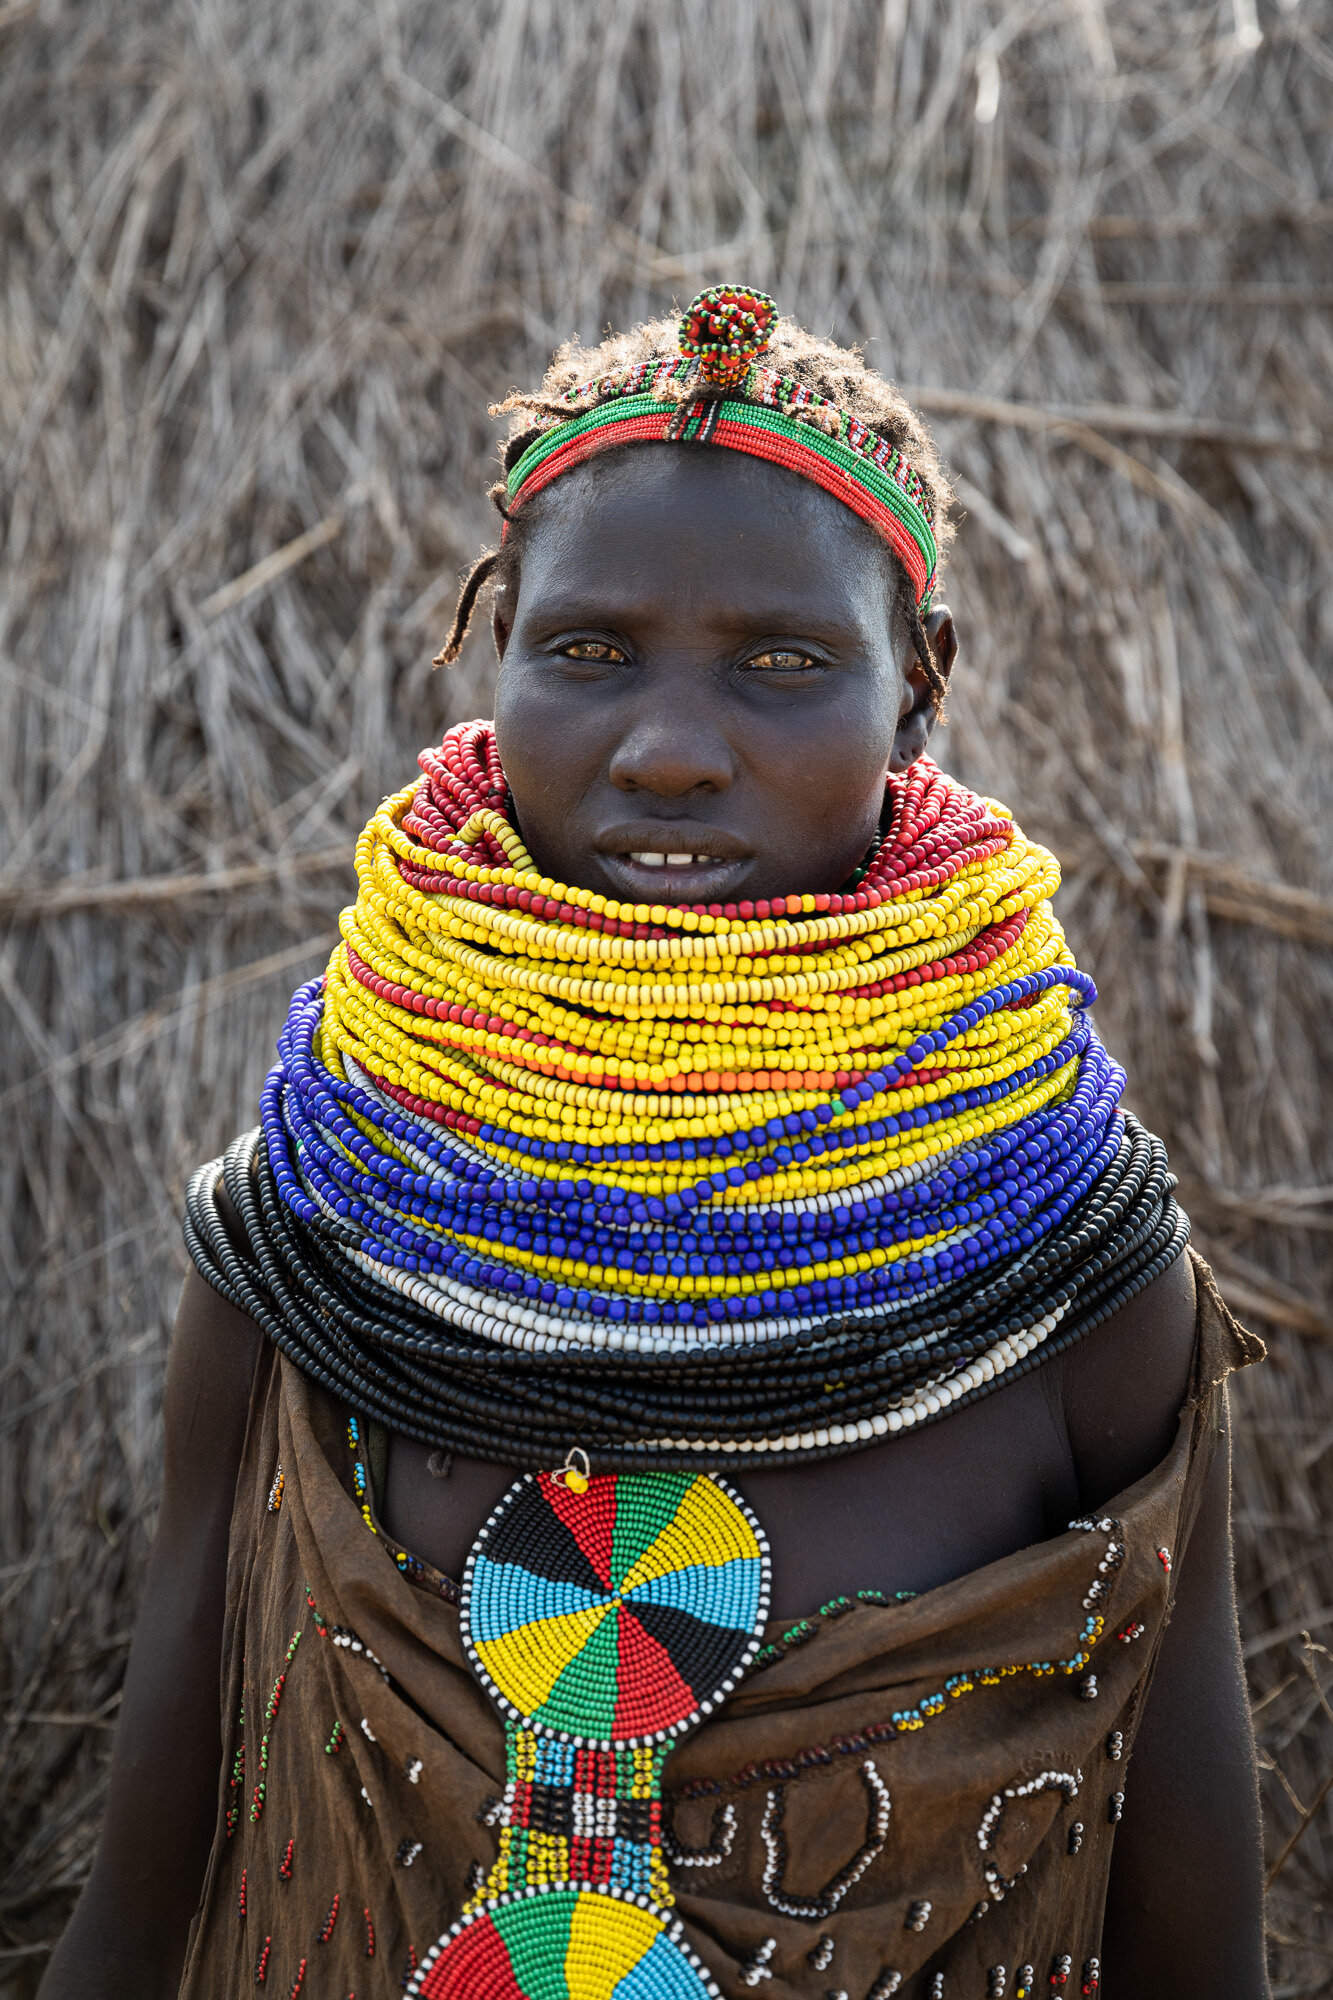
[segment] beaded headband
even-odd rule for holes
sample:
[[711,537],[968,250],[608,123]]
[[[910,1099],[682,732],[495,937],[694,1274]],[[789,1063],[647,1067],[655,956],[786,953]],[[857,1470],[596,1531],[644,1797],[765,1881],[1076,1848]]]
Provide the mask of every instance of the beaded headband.
[[777,306],[764,293],[721,284],[699,294],[679,323],[679,361],[650,360],[576,386],[558,400],[573,405],[592,405],[538,437],[518,459],[508,474],[506,500],[509,513],[557,477],[600,451],[631,442],[679,441],[728,447],[794,470],[849,506],[890,544],[909,574],[919,612],[928,610],[938,568],[932,501],[920,477],[893,442],[807,385],[760,364],[777,321]]

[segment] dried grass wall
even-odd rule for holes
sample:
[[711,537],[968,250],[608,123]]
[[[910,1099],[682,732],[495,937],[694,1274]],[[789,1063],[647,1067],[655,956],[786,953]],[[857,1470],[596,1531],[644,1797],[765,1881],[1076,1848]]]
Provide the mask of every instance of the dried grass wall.
[[[482,635],[449,678],[428,671],[460,569],[487,530],[488,397],[535,377],[555,339],[662,308],[723,275],[757,280],[815,327],[857,339],[934,414],[966,513],[949,591],[968,649],[943,761],[1013,802],[1067,857],[1062,916],[1104,989],[1102,1032],[1131,1065],[1134,1104],[1170,1141],[1198,1229],[1233,1299],[1273,1340],[1273,1362],[1241,1389],[1237,1510],[1243,1601],[1275,1864],[1332,1771],[1333,1314],[1330,1310],[1333,682],[1330,553],[1330,24],[1327,0],[1116,0],[559,0],[179,0],[0,0],[0,812],[0,1271],[0,1981],[27,1992],[88,1862],[121,1670],[154,1511],[165,1337],[183,1264],[176,1217],[187,1170],[249,1119],[286,994],[325,954],[357,825],[446,723],[487,709],[490,665]],[[1278,1873],[1271,1907],[1279,1994],[1329,1990],[1333,1810],[1318,1810]]]

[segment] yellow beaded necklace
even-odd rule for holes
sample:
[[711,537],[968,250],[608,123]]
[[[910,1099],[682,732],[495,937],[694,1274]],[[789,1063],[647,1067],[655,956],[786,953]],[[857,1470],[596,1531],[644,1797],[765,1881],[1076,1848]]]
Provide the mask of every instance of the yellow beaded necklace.
[[[419,781],[385,802],[364,829],[357,846],[358,900],[340,919],[342,938],[329,963],[318,1053],[341,1076],[348,1059],[421,1103],[540,1142],[649,1146],[710,1139],[809,1108],[885,1062],[928,1028],[996,984],[1072,960],[1048,900],[1059,882],[1057,862],[1002,815],[1004,847],[964,866],[939,890],[919,885],[865,910],[821,911],[807,894],[796,919],[764,922],[666,906],[633,907],[551,881],[538,871],[515,829],[496,811],[473,812],[443,853],[405,831],[423,784]],[[883,1100],[886,1113],[932,1103],[968,1085],[997,1083],[1047,1053],[1069,1034],[1068,991],[1056,986],[1020,1013],[994,1015],[956,1039],[928,1080],[908,1082]],[[841,1168],[802,1168],[733,1190],[735,1201],[762,1202],[890,1171],[1007,1123],[1057,1096],[1070,1079],[1063,1070],[1006,1103],[1002,1117],[982,1112],[943,1119],[921,1140],[904,1135],[866,1148]],[[411,877],[498,888],[651,930],[628,938],[420,888]],[[982,971],[956,970],[925,984],[891,986],[920,967],[949,959],[1016,916],[1026,919],[1016,937]],[[628,1162],[617,1178],[650,1196],[673,1192],[700,1177],[688,1164]],[[502,850],[500,865],[461,858],[483,838]],[[564,1164],[528,1158],[536,1177],[560,1177]],[[481,1142],[499,1160],[517,1158],[503,1142]],[[834,1101],[833,1132],[855,1120]]]

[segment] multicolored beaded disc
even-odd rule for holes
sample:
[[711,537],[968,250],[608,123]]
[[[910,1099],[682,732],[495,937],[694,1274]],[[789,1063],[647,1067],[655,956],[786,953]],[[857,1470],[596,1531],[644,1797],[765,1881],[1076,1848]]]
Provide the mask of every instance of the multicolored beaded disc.
[[707,2000],[721,2000],[716,1986],[681,1937],[679,1924],[610,1889],[594,1890],[564,1886],[497,1901],[461,1921],[427,1958],[409,1991],[423,2000]]
[[463,1635],[473,1666],[509,1718],[598,1749],[661,1741],[694,1725],[729,1693],[758,1646],[767,1600],[767,1548],[760,1527],[736,1495],[710,1476],[666,1472],[595,1477],[580,1491],[557,1475],[527,1475],[510,1490],[490,1518],[470,1558],[464,1586]]
[[763,1530],[737,1494],[708,1474],[660,1472],[590,1476],[575,1451],[563,1472],[524,1475],[494,1509],[469,1558],[463,1589],[461,1632],[475,1671],[506,1716],[507,1783],[492,1820],[499,1830],[497,1855],[484,1885],[426,1958],[407,1989],[412,2000],[719,2000],[718,1990],[668,1914],[673,1898],[662,1847],[661,1772],[672,1743],[728,1695],[759,1646],[768,1604],[769,1558]]

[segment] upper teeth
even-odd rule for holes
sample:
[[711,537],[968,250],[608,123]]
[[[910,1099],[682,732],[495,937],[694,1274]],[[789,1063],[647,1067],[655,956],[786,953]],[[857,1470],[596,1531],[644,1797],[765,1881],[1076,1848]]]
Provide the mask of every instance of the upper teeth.
[[695,855],[687,853],[640,852],[631,854],[629,858],[640,865],[651,867],[700,865],[713,861],[714,857],[710,855]]

